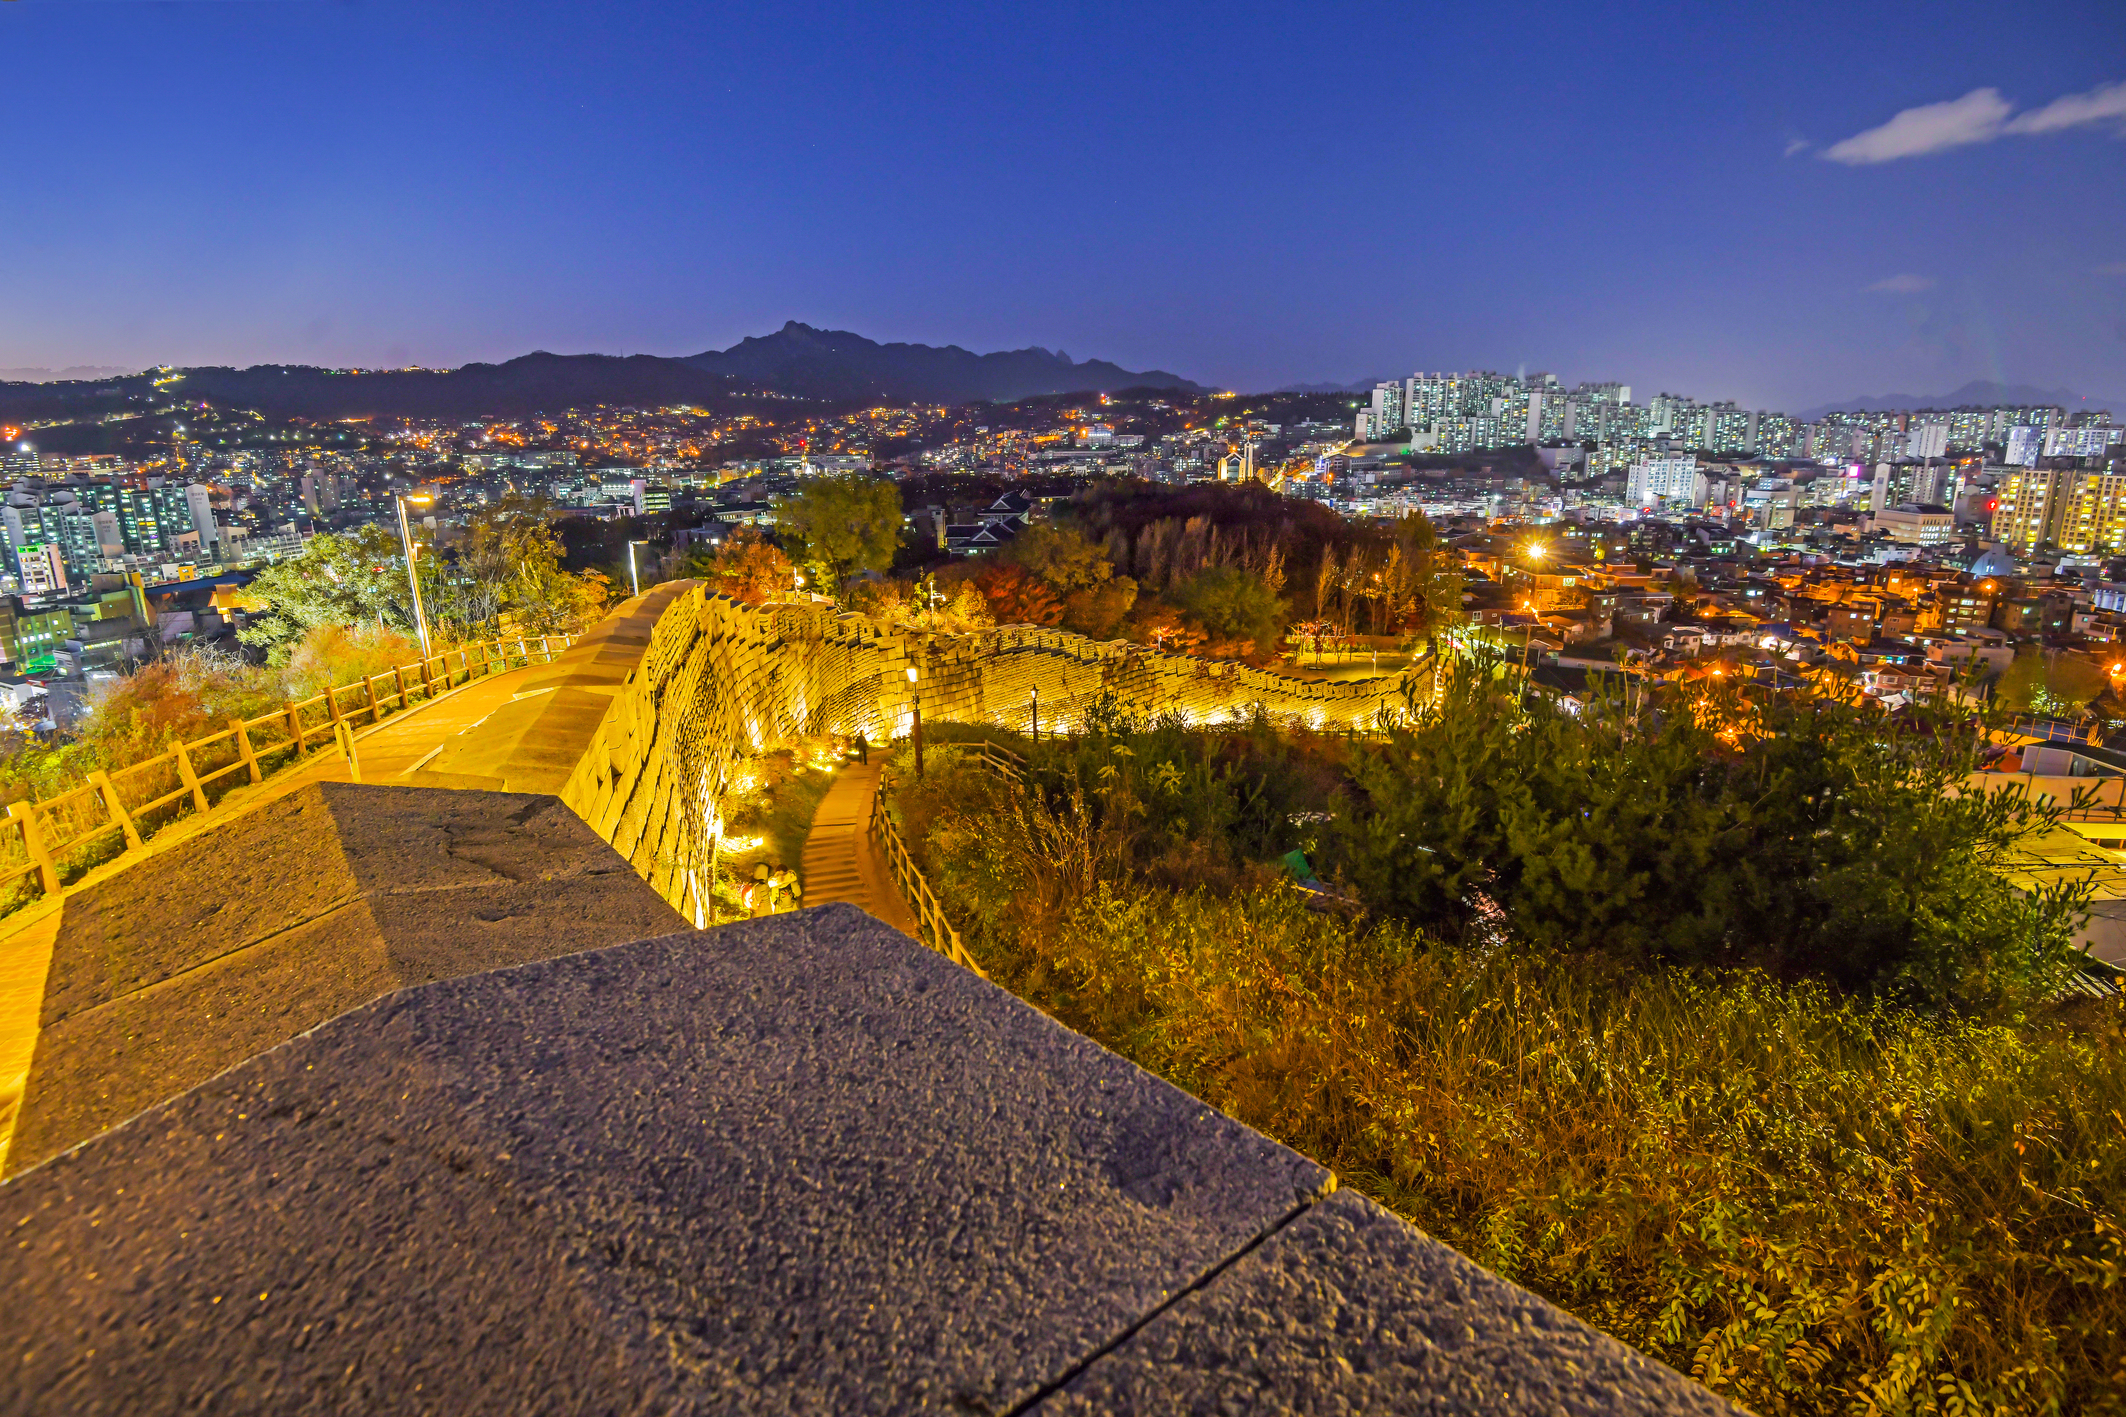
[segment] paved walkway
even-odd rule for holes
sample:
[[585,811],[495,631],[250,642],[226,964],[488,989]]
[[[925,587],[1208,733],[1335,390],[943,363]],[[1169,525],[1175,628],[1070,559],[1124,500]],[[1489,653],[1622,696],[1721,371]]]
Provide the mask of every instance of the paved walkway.
[[[346,782],[351,778],[341,754],[330,746],[313,752],[306,762],[230,792],[207,812],[181,818],[150,837],[144,845],[96,868],[55,894],[0,920],[0,1154],[3,1158],[34,1051],[46,974],[66,897],[153,857],[185,848],[196,838],[239,816],[315,782]],[[477,680],[356,733],[357,760],[363,781],[375,784],[398,782],[455,736],[477,726],[499,707],[510,702],[530,671],[521,668]]]
[[911,936],[918,934],[917,921],[895,886],[881,848],[872,840],[868,826],[878,782],[879,765],[845,765],[819,805],[803,846],[800,867],[804,905],[810,907],[846,901]]

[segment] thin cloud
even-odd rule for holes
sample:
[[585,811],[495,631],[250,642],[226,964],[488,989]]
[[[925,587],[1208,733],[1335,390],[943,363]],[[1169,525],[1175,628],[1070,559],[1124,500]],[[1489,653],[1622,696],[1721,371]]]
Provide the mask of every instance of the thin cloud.
[[1901,273],[1878,281],[1866,287],[1866,291],[1873,293],[1914,294],[1933,288],[1937,283],[1933,278],[1913,273]]
[[2005,126],[2008,133],[2034,135],[2116,120],[2121,120],[2122,133],[2126,133],[2126,81],[2095,88],[2087,93],[2064,96],[2041,108],[2019,114]]
[[1808,140],[1797,137],[1788,141],[1785,146],[1783,156],[1791,157],[1808,149],[1812,145]]
[[1940,152],[1963,146],[1991,142],[2005,135],[2032,136],[2117,121],[2122,136],[2126,136],[2126,81],[2059,98],[2041,107],[2015,115],[2014,106],[1992,87],[1977,89],[1958,99],[1901,110],[1886,123],[1825,148],[1823,157],[1848,165],[1869,165]]
[[1999,136],[2014,107],[1993,88],[1981,88],[1955,100],[1905,109],[1881,126],[1863,132],[1829,147],[1823,154],[1827,159],[1851,165],[1873,164],[1932,153],[1964,145],[1987,142]]
[[2115,262],[2100,265],[2095,268],[2096,272],[2103,275],[2126,275],[2126,262]]

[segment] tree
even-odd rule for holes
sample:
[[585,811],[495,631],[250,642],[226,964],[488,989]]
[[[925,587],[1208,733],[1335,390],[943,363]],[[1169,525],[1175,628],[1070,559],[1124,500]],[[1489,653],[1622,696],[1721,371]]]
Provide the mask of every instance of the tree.
[[414,623],[404,561],[397,536],[382,526],[370,525],[348,534],[321,533],[309,539],[301,556],[273,564],[250,581],[243,594],[253,613],[238,636],[244,644],[267,651],[270,663],[284,664],[292,646],[315,626],[371,623],[411,631]]
[[1206,635],[1200,627],[1184,618],[1178,609],[1160,600],[1138,603],[1124,626],[1125,634],[1131,641],[1174,653],[1185,653],[1204,643]]
[[511,495],[469,516],[455,543],[436,556],[424,548],[418,557],[426,606],[434,630],[443,637],[473,638],[498,632],[503,616],[508,616],[520,633],[548,634],[570,629],[605,606],[611,582],[600,572],[573,574],[563,569],[564,546],[551,521],[545,499]]
[[973,582],[980,590],[996,622],[1002,624],[1056,625],[1062,618],[1065,604],[1052,588],[1020,565],[992,564],[976,574]]
[[799,560],[814,573],[818,587],[839,599],[845,579],[855,570],[887,570],[900,541],[903,515],[899,491],[892,482],[858,476],[817,479],[801,495],[776,503],[777,525],[791,539]]
[[717,545],[693,549],[681,563],[680,576],[704,580],[713,591],[755,607],[795,589],[795,571],[788,555],[753,528],[741,527]]
[[1171,600],[1215,643],[1247,642],[1260,654],[1271,654],[1286,622],[1285,603],[1259,578],[1233,566],[1212,566],[1177,584],[1170,593]]
[[2101,668],[2078,656],[2029,646],[2021,649],[1997,682],[1996,695],[2004,706],[2019,711],[2032,711],[2048,715],[2073,716],[2108,689],[2109,680]]
[[1023,529],[997,553],[998,560],[1024,568],[1063,595],[1093,588],[1108,582],[1115,571],[1102,546],[1090,542],[1077,530],[1036,523]]
[[1111,639],[1116,636],[1125,617],[1135,605],[1138,595],[1138,584],[1128,576],[1116,576],[1096,586],[1075,591],[1066,598],[1061,622],[1063,627],[1099,640]]
[[1640,716],[1600,694],[1574,714],[1525,694],[1514,666],[1495,657],[1453,663],[1434,701],[1352,764],[1362,802],[1339,825],[1345,870],[1371,903],[1446,937],[1512,942],[1537,951],[1598,953],[1616,962],[1762,968],[1784,977],[1811,975],[1921,1003],[1978,1007],[2040,996],[2063,977],[2087,885],[2016,891],[2003,878],[2034,836],[2053,829],[2066,805],[2036,800],[2015,784],[1976,792],[1967,787],[1986,740],[1958,706],[1923,705],[1891,716],[1874,707],[1792,695],[1754,696],[1727,679],[1670,690],[1660,713]]
[[1420,511],[1406,514],[1396,531],[1403,552],[1402,573],[1410,629],[1433,642],[1441,632],[1461,622],[1464,579],[1458,555],[1439,541],[1435,527]]

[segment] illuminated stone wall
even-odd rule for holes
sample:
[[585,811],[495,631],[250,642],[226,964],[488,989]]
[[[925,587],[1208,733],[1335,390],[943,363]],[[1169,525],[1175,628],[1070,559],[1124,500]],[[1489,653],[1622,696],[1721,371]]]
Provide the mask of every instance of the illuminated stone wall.
[[563,791],[563,797],[669,901],[696,921],[704,920],[710,843],[719,827],[714,808],[749,758],[804,737],[862,733],[879,744],[907,733],[912,716],[911,664],[919,670],[923,713],[933,721],[986,722],[1025,731],[1038,700],[1042,731],[1071,731],[1103,692],[1137,713],[1178,711],[1195,723],[1210,723],[1263,706],[1270,714],[1322,728],[1362,725],[1401,702],[1399,677],[1322,684],[1038,627],[1009,627],[963,636],[884,633],[867,620],[820,605],[745,606],[695,587],[676,595],[662,613],[637,668],[626,680]]

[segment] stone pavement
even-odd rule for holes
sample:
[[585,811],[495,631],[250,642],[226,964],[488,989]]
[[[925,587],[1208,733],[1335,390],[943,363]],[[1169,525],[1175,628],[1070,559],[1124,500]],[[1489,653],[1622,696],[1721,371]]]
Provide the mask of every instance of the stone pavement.
[[[8,1138],[31,1062],[49,958],[65,900],[114,878],[142,863],[194,849],[199,838],[246,814],[317,783],[349,781],[345,760],[329,747],[255,785],[238,786],[204,814],[182,817],[151,836],[143,847],[96,868],[51,897],[0,920],[0,1159],[4,1159]],[[366,781],[392,782],[433,754],[446,740],[478,725],[523,687],[529,671],[521,669],[476,680],[357,733],[357,758]]]
[[207,851],[145,864],[68,898],[45,984],[35,1052],[4,1168],[17,1172],[339,1014],[405,986],[608,945],[680,928],[685,922],[565,805],[551,796],[332,783],[311,785],[224,825]]
[[907,903],[900,896],[880,847],[871,838],[869,823],[879,779],[880,764],[845,763],[819,805],[802,848],[800,875],[804,906],[811,907],[840,902],[853,904],[905,933],[915,935],[919,926]]
[[440,981],[391,995],[322,1025],[0,1185],[0,1295],[17,1347],[0,1369],[0,1410],[82,1413],[742,1412],[895,1413],[1731,1413],[1709,1393],[1493,1277],[1363,1200],[1338,1193],[1323,1169],[1186,1096],[845,904]]

